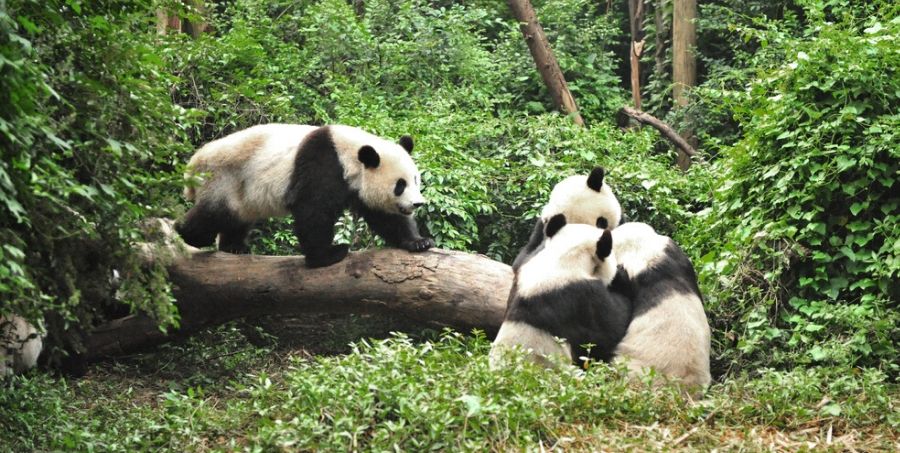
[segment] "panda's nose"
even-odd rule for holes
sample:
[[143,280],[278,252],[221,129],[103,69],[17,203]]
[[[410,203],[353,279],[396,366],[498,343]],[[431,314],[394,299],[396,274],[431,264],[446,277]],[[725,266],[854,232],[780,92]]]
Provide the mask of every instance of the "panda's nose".
[[412,205],[414,209],[416,209],[425,204],[424,202],[414,202]]

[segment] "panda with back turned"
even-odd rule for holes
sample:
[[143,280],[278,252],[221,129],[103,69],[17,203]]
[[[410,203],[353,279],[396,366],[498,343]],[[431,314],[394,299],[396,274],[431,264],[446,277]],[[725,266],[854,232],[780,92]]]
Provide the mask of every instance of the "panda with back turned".
[[711,378],[709,365],[711,333],[694,269],[687,255],[671,238],[656,233],[648,224],[633,222],[623,224],[613,231],[614,251],[618,261],[633,282],[634,316],[625,336],[616,348],[615,355],[626,363],[632,375],[640,375],[650,368],[654,368],[667,377],[676,379],[689,388],[701,390],[710,384]]
[[589,175],[574,175],[566,178],[555,185],[551,192],[550,197],[535,225],[528,242],[519,253],[511,266],[516,270],[540,248],[545,238],[544,233],[545,223],[556,214],[565,214],[568,223],[593,225],[601,229],[614,229],[623,221],[622,208],[611,188],[605,181],[606,174],[603,167],[595,167]]
[[[630,281],[617,266],[610,231],[583,224],[567,224],[565,215],[557,214],[546,221],[544,246],[516,270],[504,320],[492,346],[490,354],[490,367],[495,370],[504,367],[507,349],[518,346],[529,352],[529,358],[541,364],[553,364],[555,360],[578,363],[583,356],[602,361],[610,361],[631,320]],[[620,288],[616,293],[607,289],[612,285]],[[589,350],[584,347],[588,344],[592,345]]]
[[219,236],[219,250],[235,253],[247,252],[245,238],[254,223],[271,217],[293,215],[293,227],[308,267],[324,267],[342,260],[349,251],[348,245],[333,245],[335,223],[346,208],[350,208],[362,216],[373,232],[382,237],[388,245],[414,252],[424,251],[434,246],[433,240],[420,236],[413,212],[425,202],[420,192],[421,182],[419,172],[411,157],[414,142],[408,135],[394,143],[354,127],[341,125],[317,126],[282,124],[266,124],[245,129],[209,143],[196,152],[188,164],[188,177],[200,176],[200,185],[186,187],[185,196],[196,203],[176,225],[176,229],[187,244],[197,247],[211,246]]

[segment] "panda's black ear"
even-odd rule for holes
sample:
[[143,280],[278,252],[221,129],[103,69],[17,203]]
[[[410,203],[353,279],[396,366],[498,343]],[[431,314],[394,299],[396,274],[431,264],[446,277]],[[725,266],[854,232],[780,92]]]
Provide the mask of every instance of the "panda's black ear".
[[378,153],[372,146],[368,145],[364,145],[359,149],[358,154],[358,158],[360,162],[364,164],[365,168],[377,168],[380,163],[380,157]]
[[597,247],[596,254],[599,259],[603,260],[611,254],[612,250],[612,237],[609,229],[603,231],[603,232],[597,243]]
[[545,229],[545,236],[549,238],[555,235],[561,228],[565,226],[567,222],[565,216],[562,214],[558,214],[551,217],[547,222]]
[[605,171],[603,167],[595,167],[591,172],[587,180],[588,187],[595,191],[600,191],[602,187],[605,174]]
[[400,138],[399,143],[410,155],[412,153],[414,146],[413,138],[407,135],[405,135]]

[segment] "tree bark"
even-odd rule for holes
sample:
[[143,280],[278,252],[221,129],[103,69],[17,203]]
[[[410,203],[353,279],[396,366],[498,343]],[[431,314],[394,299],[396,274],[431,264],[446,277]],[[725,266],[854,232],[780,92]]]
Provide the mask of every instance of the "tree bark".
[[[676,107],[685,108],[688,103],[688,99],[684,92],[696,84],[696,62],[694,51],[696,44],[696,28],[694,22],[697,16],[697,5],[696,0],[674,0],[673,25],[673,95]],[[689,167],[691,162],[687,155],[679,154],[679,166],[685,170]],[[691,130],[685,130],[685,139],[690,140],[693,134]]]
[[696,0],[674,0],[673,26],[673,96],[677,106],[685,106],[688,102],[685,91],[696,84],[696,60],[693,52],[696,45],[696,31],[694,22],[697,13]]
[[182,4],[192,9],[193,11],[200,19],[193,21],[187,19],[183,19],[176,13],[163,9],[156,10],[156,24],[157,34],[161,35],[165,35],[171,30],[190,34],[193,38],[197,38],[209,29],[209,23],[201,17],[206,14],[206,10],[203,0],[182,0]]
[[577,125],[583,125],[584,121],[579,112],[577,106],[550,46],[542,27],[538,20],[534,9],[529,0],[506,0],[509,6],[520,25],[520,29],[525,39],[537,67],[557,109],[571,116]]
[[169,11],[160,8],[156,13],[156,27],[158,36],[167,34],[169,30],[175,30],[180,31],[182,26],[180,18],[175,14],[170,13]]
[[355,14],[359,19],[363,19],[365,15],[365,0],[351,0],[352,5],[354,9]]
[[[173,260],[168,269],[181,319],[179,328],[170,334],[181,335],[238,318],[271,315],[293,316],[308,313],[380,313],[399,314],[425,324],[463,329],[480,328],[493,333],[502,323],[513,275],[509,266],[478,255],[442,250],[413,254],[397,249],[382,249],[352,253],[344,260],[332,266],[316,269],[305,268],[303,257],[236,255],[220,252],[194,252]],[[134,315],[110,322],[94,330],[87,339],[85,358],[89,360],[118,355],[167,341],[170,337],[161,331],[153,320],[143,315]],[[152,260],[155,255],[145,250],[145,256]]]
[[679,149],[679,153],[688,156],[696,156],[698,152],[680,135],[670,126],[657,118],[647,113],[628,107],[623,107],[621,112],[643,124],[647,124],[655,128],[664,136],[668,139]]
[[195,21],[187,20],[183,21],[183,27],[182,29],[184,33],[189,34],[196,39],[208,29],[209,24],[203,17],[206,13],[206,9],[203,0],[185,0],[185,4],[193,9],[193,12],[200,18]]
[[643,0],[628,0],[629,20],[631,33],[630,58],[632,96],[634,108],[641,110],[640,75],[640,59],[644,45],[644,38],[643,25],[644,11]]

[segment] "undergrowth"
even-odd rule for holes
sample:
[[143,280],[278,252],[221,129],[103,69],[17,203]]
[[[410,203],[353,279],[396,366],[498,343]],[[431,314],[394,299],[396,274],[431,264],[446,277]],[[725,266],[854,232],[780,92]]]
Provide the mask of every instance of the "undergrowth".
[[[470,336],[449,331],[418,343],[399,333],[388,339],[356,342],[348,355],[311,357],[298,355],[279,356],[271,347],[250,347],[240,332],[225,326],[186,346],[180,355],[171,350],[133,362],[95,368],[84,380],[68,381],[37,373],[14,378],[0,394],[0,442],[14,449],[128,451],[152,449],[165,451],[242,450],[456,450],[475,451],[551,447],[574,449],[740,448],[758,450],[779,442],[783,446],[827,447],[830,438],[831,448],[888,449],[898,440],[898,391],[879,370],[851,372],[829,367],[783,371],[765,369],[736,375],[712,386],[702,401],[690,402],[675,388],[649,389],[624,379],[620,370],[594,363],[585,373],[573,367],[555,371],[540,369],[523,360],[513,369],[491,373],[487,359],[489,341],[479,331]],[[163,358],[193,377],[137,372],[143,366]]]

